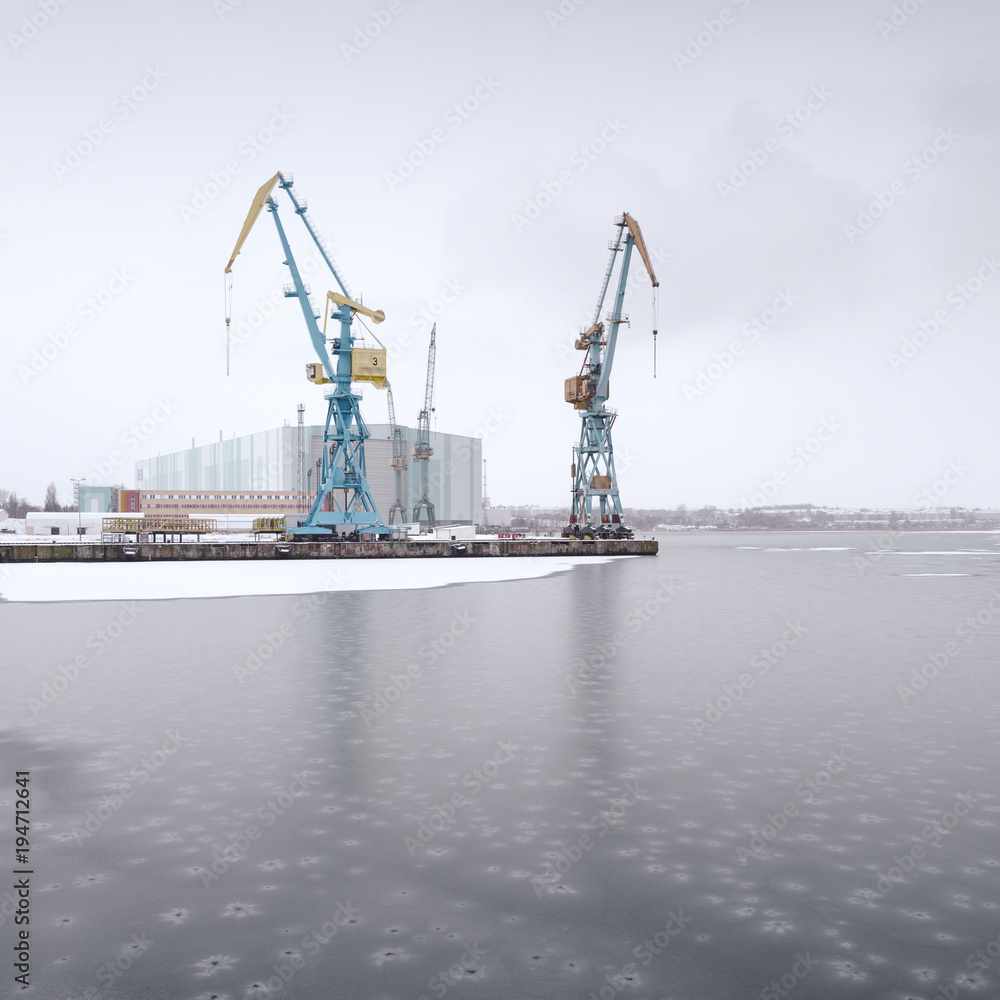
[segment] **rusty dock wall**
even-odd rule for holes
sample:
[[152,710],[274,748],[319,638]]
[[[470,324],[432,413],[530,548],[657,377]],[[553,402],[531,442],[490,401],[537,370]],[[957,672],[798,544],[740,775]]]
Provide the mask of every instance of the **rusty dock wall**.
[[276,542],[199,542],[124,544],[0,544],[0,563],[178,561],[267,560],[278,559],[370,559],[560,556],[657,555],[658,541],[652,539],[606,540],[544,539],[491,539],[460,541]]

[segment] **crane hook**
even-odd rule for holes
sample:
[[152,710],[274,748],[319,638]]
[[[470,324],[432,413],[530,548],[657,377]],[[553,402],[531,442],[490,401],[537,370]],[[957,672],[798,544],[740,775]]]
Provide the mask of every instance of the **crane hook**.
[[653,334],[653,377],[656,378],[656,344],[658,329],[657,315],[658,301],[658,286],[654,285],[652,291]]
[[230,333],[232,297],[232,274],[229,273],[224,276],[224,288],[226,324],[226,373],[228,377],[230,373]]

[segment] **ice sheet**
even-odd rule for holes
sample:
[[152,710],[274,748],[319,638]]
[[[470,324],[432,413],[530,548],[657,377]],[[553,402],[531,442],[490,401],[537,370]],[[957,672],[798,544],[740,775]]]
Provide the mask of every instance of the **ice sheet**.
[[[823,547],[770,547],[763,550],[768,552],[789,551],[806,551],[810,552],[817,551],[852,551],[854,547],[842,546],[839,547],[829,546]],[[755,548],[751,547],[743,546],[737,548]]]
[[523,557],[284,560],[198,562],[60,563],[29,563],[0,566],[0,600],[26,602],[126,600],[150,600],[371,590],[412,590],[470,582],[491,582],[534,578],[568,570],[577,565],[600,563],[631,556],[545,557]]
[[914,555],[918,556],[933,555],[993,555],[997,554],[996,550],[922,550],[918,551],[914,550],[881,549],[867,553],[870,555],[883,555],[888,554],[909,556]]

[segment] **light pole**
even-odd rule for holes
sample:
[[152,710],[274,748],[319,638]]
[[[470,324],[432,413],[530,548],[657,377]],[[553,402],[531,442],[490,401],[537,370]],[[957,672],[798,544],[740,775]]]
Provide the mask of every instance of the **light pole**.
[[77,484],[76,489],[76,494],[78,513],[78,542],[82,537],[82,513],[80,491],[80,484],[85,483],[87,478],[71,479],[71,482]]

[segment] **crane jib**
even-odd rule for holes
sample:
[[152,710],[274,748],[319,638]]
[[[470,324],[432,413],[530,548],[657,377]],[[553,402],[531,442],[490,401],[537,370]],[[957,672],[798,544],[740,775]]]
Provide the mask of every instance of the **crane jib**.
[[281,177],[280,170],[259,188],[252,201],[251,206],[230,258],[225,269],[226,273],[230,272],[233,264],[253,226],[259,216],[275,185]]

